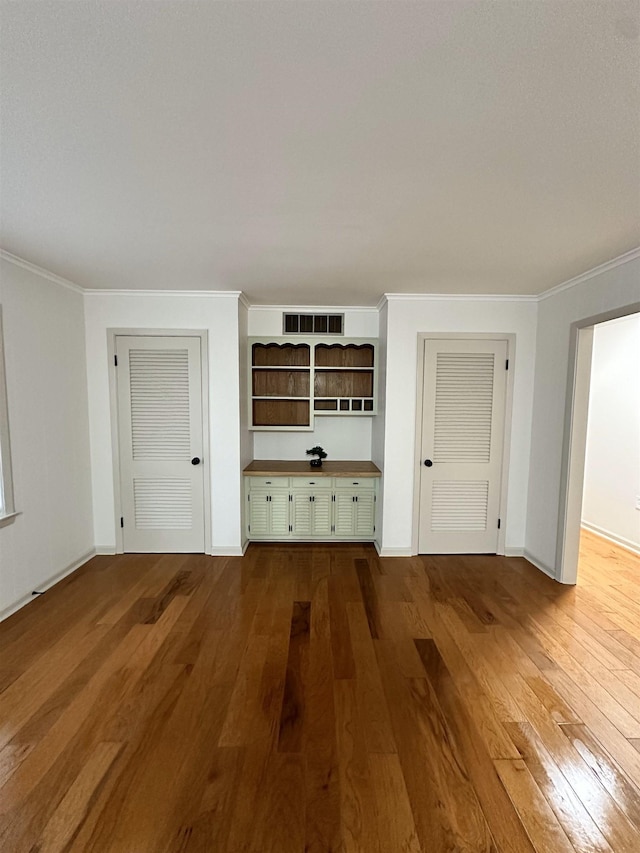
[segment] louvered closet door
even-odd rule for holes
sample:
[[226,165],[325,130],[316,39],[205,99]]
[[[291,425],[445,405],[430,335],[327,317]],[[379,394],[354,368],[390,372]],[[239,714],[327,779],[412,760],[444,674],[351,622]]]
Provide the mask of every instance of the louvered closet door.
[[[204,552],[204,499],[201,367],[200,339],[188,337],[118,336],[116,342],[120,464],[124,552]],[[191,464],[196,457],[200,459],[200,464]]]
[[[424,371],[419,553],[497,553],[498,526],[505,410],[507,341],[459,340],[432,340],[425,342]],[[432,462],[430,468],[424,465],[425,459]]]

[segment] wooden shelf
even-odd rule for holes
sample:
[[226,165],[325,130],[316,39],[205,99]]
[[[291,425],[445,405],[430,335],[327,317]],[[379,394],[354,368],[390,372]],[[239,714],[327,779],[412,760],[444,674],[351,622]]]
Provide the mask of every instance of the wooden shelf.
[[358,397],[373,397],[373,370],[362,371],[345,370],[337,371],[327,369],[316,369],[314,379],[314,397],[340,397],[347,398]]
[[374,364],[374,348],[372,344],[359,344],[349,343],[343,344],[333,343],[329,344],[319,343],[315,345],[315,367],[338,367],[352,368],[356,367],[373,368]]
[[252,378],[252,391],[254,397],[299,397],[310,398],[310,370],[303,370],[281,369],[276,371],[265,368],[254,368]]
[[253,414],[253,426],[278,426],[309,427],[311,422],[310,400],[282,399],[272,398],[274,399],[254,399],[252,408]]
[[293,344],[289,343],[254,343],[252,347],[252,366],[281,367],[298,366],[310,366],[311,348],[308,343]]
[[323,477],[381,477],[381,471],[372,461],[336,461],[324,460],[321,468],[312,468],[307,460],[253,460],[243,471],[243,475],[256,477],[269,476],[304,476]]

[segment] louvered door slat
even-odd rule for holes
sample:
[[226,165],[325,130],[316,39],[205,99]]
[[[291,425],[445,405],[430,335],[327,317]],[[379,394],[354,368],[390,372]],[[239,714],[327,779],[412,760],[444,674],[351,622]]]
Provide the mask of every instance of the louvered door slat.
[[436,366],[433,462],[454,462],[464,457],[466,461],[487,462],[490,454],[493,393],[494,353],[471,353],[467,354],[439,352],[436,357]]
[[129,349],[129,367],[131,410],[131,429],[133,456],[135,460],[153,459],[174,460],[186,460],[190,458],[191,440],[189,381],[189,355],[187,349],[161,350]]

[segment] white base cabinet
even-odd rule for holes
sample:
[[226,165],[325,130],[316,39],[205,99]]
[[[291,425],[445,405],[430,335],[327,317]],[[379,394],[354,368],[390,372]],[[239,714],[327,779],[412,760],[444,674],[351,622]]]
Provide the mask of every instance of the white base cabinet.
[[247,538],[252,541],[312,540],[329,541],[366,541],[375,539],[377,498],[379,477],[354,478],[317,476],[313,477],[262,477],[244,476],[245,492]]

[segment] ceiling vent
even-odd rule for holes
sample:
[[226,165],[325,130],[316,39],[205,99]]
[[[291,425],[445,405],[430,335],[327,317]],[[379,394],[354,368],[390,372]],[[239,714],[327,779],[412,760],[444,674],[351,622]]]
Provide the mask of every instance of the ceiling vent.
[[330,335],[344,335],[344,314],[303,314],[283,313],[283,333],[287,335],[295,334]]

